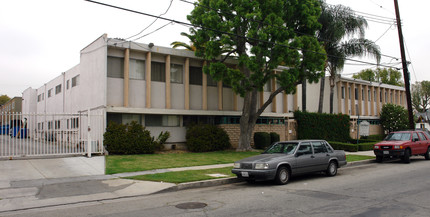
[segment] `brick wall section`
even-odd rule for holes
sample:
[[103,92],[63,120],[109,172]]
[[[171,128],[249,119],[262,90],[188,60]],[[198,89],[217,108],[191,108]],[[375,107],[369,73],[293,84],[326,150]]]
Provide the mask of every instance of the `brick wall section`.
[[[279,134],[280,136],[280,140],[282,141],[289,140],[293,140],[297,138],[296,127],[296,122],[293,120],[289,120],[288,125],[288,126],[280,124],[259,124],[255,125],[254,132],[252,133],[259,132],[268,132],[266,133],[274,132]],[[217,125],[222,128],[226,131],[229,136],[231,144],[232,144],[233,148],[237,148],[238,146],[240,134],[240,125],[238,124],[220,124],[222,125]],[[253,145],[253,138],[251,141],[251,145]],[[291,130],[291,133],[288,132]]]

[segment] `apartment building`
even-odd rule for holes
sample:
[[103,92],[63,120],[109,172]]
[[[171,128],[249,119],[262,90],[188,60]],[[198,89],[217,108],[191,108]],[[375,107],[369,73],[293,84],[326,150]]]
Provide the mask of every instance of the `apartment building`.
[[[193,123],[201,123],[216,124],[224,128],[229,133],[233,146],[237,145],[239,132],[239,120],[244,99],[235,94],[231,88],[221,82],[216,82],[208,75],[202,72],[202,67],[206,64],[203,60],[195,56],[194,52],[157,46],[152,43],[144,44],[109,38],[105,34],[81,50],[80,63],[37,89],[28,88],[23,94],[23,105],[29,112],[44,113],[77,113],[96,110],[104,114],[106,122],[113,121],[121,123],[136,121],[145,126],[155,137],[162,131],[169,131],[171,136],[167,142],[171,144],[185,143],[186,126]],[[384,103],[390,102],[404,104],[404,89],[392,86],[345,78],[337,78],[336,83],[334,101],[335,113],[339,112],[351,115],[352,119],[360,114],[361,119],[378,120],[378,112]],[[279,94],[258,120],[255,131],[277,132],[283,140],[296,139],[295,123],[292,112],[301,107],[301,90],[300,85],[295,95]],[[307,91],[307,109],[312,112],[318,109],[319,84],[309,84]],[[273,80],[266,85],[257,102],[262,105],[276,87],[276,81]],[[324,112],[328,113],[329,85],[325,89],[325,97]],[[231,60],[226,63],[234,68],[235,61]]]

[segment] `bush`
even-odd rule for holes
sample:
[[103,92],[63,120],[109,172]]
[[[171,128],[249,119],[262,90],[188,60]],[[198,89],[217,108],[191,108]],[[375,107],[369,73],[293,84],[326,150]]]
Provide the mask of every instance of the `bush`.
[[196,152],[203,152],[216,151],[223,150],[231,148],[231,145],[229,137],[225,130],[218,127],[214,125],[195,125],[188,128],[186,134],[186,144],[189,151]]
[[155,152],[155,150],[160,149],[164,142],[169,138],[170,134],[169,132],[161,133],[156,141],[151,137],[150,132],[141,125],[134,121],[129,124],[120,124],[113,122],[109,122],[108,126],[104,135],[104,143],[107,150],[109,154],[116,155],[146,154],[150,154]]
[[275,132],[271,132],[270,135],[271,140],[270,144],[272,144],[276,142],[280,141],[280,135]]
[[381,141],[384,139],[384,135],[369,135],[367,138],[368,140]]
[[354,144],[349,143],[345,143],[341,142],[330,141],[329,144],[334,148],[332,149],[338,150],[342,150],[352,152],[357,152],[358,150],[358,146]]
[[358,145],[358,150],[361,151],[368,151],[373,150],[374,144],[378,143],[378,141],[373,141],[375,142],[361,143]]
[[265,132],[255,132],[254,135],[254,148],[257,149],[266,149],[271,143],[271,135],[269,133]]
[[346,142],[350,140],[350,136],[349,132],[350,128],[350,118],[348,115],[338,114],[324,114],[303,112],[299,111],[295,111],[294,116],[297,122],[298,139],[322,139],[330,141],[339,141]]
[[392,132],[394,131],[405,130],[409,128],[409,123],[407,110],[401,106],[400,105],[388,104],[384,104],[382,108],[380,116],[381,125],[386,133]]

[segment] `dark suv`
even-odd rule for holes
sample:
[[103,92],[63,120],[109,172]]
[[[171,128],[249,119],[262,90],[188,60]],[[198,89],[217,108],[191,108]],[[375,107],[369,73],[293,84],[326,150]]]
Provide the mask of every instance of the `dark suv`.
[[410,130],[408,131],[404,131],[390,132],[387,136],[383,141],[378,143],[374,145],[374,152],[376,156],[376,162],[382,162],[384,158],[400,158],[406,163],[410,163],[410,156],[416,155],[420,155],[424,156],[426,160],[430,160],[430,135],[424,131],[418,130],[414,131]]

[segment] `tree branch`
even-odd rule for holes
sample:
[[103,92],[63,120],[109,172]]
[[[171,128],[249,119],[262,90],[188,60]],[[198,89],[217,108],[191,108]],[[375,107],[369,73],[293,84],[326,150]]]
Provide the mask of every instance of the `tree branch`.
[[267,107],[267,106],[271,104],[273,100],[276,96],[276,95],[285,90],[285,88],[283,87],[279,87],[278,89],[271,93],[267,101],[263,104],[261,108],[259,108],[256,114],[257,117],[261,115]]

